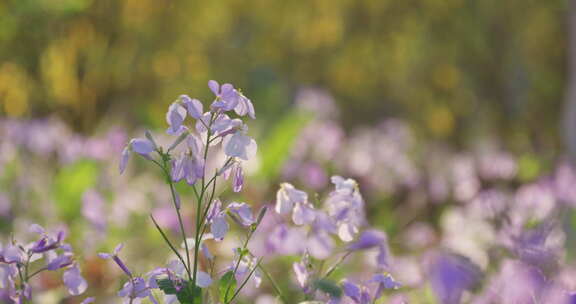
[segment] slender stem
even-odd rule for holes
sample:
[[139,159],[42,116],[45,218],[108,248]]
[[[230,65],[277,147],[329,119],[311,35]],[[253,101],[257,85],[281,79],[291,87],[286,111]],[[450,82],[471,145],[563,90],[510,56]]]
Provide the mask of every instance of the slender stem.
[[327,272],[323,277],[324,278],[328,278],[337,268],[352,252],[353,251],[349,251],[341,257]]
[[160,233],[165,241],[177,256],[184,266],[188,274],[190,275],[190,270],[188,266],[186,264],[182,256],[181,255],[172,243],[171,243],[166,235],[156,221],[152,215],[150,213],[150,217],[152,220],[157,229]]
[[[252,236],[255,230],[256,229],[251,229],[251,230],[244,243],[241,249],[240,248],[240,252],[238,260],[235,266],[233,272],[234,277],[239,267],[239,265],[243,258],[245,254],[248,243]],[[226,299],[229,293],[232,285],[230,284],[232,283],[228,284],[225,294],[225,297]]]
[[[178,205],[177,200],[174,184],[167,168],[167,159],[165,155],[163,158],[164,170],[166,174],[167,181],[170,187],[173,202],[177,215],[182,238],[185,246],[188,269],[190,269],[190,256],[187,239],[180,210]],[[191,279],[191,275],[189,271],[188,273],[189,279]]]
[[[199,198],[197,202],[196,219],[196,224],[194,256],[193,271],[192,286],[196,286],[197,276],[198,262],[198,258],[200,246],[201,241],[199,240],[201,224],[201,219],[200,217],[202,209],[202,202],[204,198],[206,190],[205,165],[203,169],[202,180],[202,189]],[[214,112],[211,115],[210,121],[207,127],[207,131],[206,142],[203,155],[204,164],[206,164],[207,160],[209,146],[212,133],[210,129],[214,120]]]
[[284,303],[288,303],[288,302],[278,285],[277,283],[267,270],[260,264],[258,266],[260,269],[265,275],[271,283],[273,287],[278,295],[282,300]]
[[226,302],[226,304],[231,303],[243,288],[256,270],[258,268],[259,268],[261,262],[263,258],[260,258],[257,263],[240,286],[236,291],[230,300],[231,301]]
[[24,276],[26,277],[26,281],[30,280],[32,278],[36,275],[48,269],[44,267],[45,268],[41,268],[29,275]]

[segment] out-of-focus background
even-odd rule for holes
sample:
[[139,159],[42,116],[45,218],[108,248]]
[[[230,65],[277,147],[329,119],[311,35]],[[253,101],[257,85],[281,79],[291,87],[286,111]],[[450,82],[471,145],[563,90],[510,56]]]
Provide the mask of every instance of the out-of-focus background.
[[[206,84],[211,79],[236,85],[254,102],[257,119],[249,122],[250,134],[259,142],[258,158],[247,165],[246,185],[242,194],[223,194],[223,200],[241,200],[256,206],[274,202],[279,183],[285,180],[310,193],[327,194],[333,173],[357,179],[364,195],[369,224],[388,233],[392,255],[397,257],[393,273],[406,288],[400,292],[415,303],[441,303],[428,283],[427,253],[446,250],[466,257],[484,272],[483,280],[466,299],[494,296],[499,281],[524,258],[517,233],[546,226],[554,242],[537,246],[558,264],[543,263],[542,269],[556,285],[571,291],[576,290],[573,265],[576,220],[576,176],[568,160],[572,140],[576,151],[576,87],[569,76],[576,65],[569,50],[570,34],[576,35],[576,16],[567,1],[507,0],[437,0],[195,1],[173,0],[0,0],[0,240],[6,241],[12,232],[25,238],[28,225],[36,221],[48,227],[67,227],[72,245],[81,253],[83,271],[89,282],[88,295],[113,296],[121,285],[120,273],[94,255],[123,241],[132,266],[145,272],[169,255],[146,215],[152,211],[163,226],[177,230],[168,192],[157,171],[135,156],[123,177],[116,172],[120,153],[128,139],[149,128],[165,144],[166,109],[182,93],[201,99],[207,108],[213,97]],[[63,291],[47,291],[39,303],[58,303]],[[519,294],[495,299],[491,303],[525,303]],[[280,284],[300,301],[294,279],[286,279]],[[51,287],[61,285],[55,275],[45,274],[40,285]],[[549,291],[525,283],[522,287],[540,291],[540,303],[547,303]],[[274,266],[279,275],[292,272],[290,264]],[[190,188],[179,184],[184,200],[192,198]],[[267,285],[259,293],[274,293]]]
[[486,134],[497,135],[510,147],[552,149],[558,147],[558,123],[566,80],[567,1],[476,1],[458,0],[436,1],[250,1],[219,1],[215,2],[131,0],[122,1],[60,0],[7,0],[0,4],[0,114],[17,118],[57,116],[78,131],[88,135],[108,120],[116,119],[130,126],[152,123],[160,127],[166,106],[182,92],[208,97],[205,89],[208,78],[231,82],[244,89],[255,102],[261,124],[272,125],[291,107],[296,90],[303,86],[315,86],[328,90],[333,95],[342,114],[339,118],[346,126],[372,124],[388,116],[404,118],[423,136],[461,143]]

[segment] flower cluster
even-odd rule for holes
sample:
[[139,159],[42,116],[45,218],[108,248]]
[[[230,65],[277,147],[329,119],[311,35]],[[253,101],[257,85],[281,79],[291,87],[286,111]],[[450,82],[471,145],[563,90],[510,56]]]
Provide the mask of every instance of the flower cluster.
[[[244,181],[242,163],[254,157],[257,149],[256,141],[247,135],[248,128],[240,118],[231,118],[227,113],[233,111],[238,117],[247,116],[255,118],[254,108],[250,100],[230,84],[221,85],[212,80],[207,84],[216,97],[206,113],[201,102],[186,95],[182,95],[169,106],[166,118],[168,125],[167,134],[175,137],[170,146],[166,148],[159,146],[151,133],[147,131],[144,138],[136,138],[131,140],[122,152],[119,168],[121,173],[125,171],[131,152],[136,153],[157,165],[163,172],[170,187],[175,211],[178,217],[183,246],[179,250],[174,246],[151,214],[151,219],[177,258],[171,261],[168,267],[158,267],[144,276],[134,275],[118,256],[121,246],[117,247],[112,253],[102,253],[99,257],[113,260],[122,270],[129,279],[118,294],[131,304],[143,298],[149,298],[153,303],[157,302],[150,290],[159,289],[164,292],[165,300],[169,303],[177,299],[182,303],[202,303],[203,290],[212,284],[213,279],[209,273],[214,273],[214,258],[204,243],[208,240],[222,241],[230,228],[228,217],[249,231],[244,245],[235,249],[235,259],[225,272],[219,283],[224,290],[219,297],[224,303],[230,303],[249,279],[261,281],[258,271],[260,261],[247,248],[248,242],[265,214],[265,207],[256,217],[247,203],[233,202],[225,206],[216,195],[216,184],[219,177],[232,180],[232,188],[235,193],[241,191]],[[182,220],[180,196],[175,187],[175,183],[184,181],[193,188],[196,199],[196,220],[194,238],[188,238]],[[223,163],[214,167],[210,178],[209,158],[217,153],[216,147],[220,147],[225,159]],[[200,258],[210,261],[209,269],[200,270]],[[187,116],[195,120],[192,128],[185,124]]]
[[[271,234],[268,240],[270,248],[280,254],[285,254],[280,245],[288,242],[293,249],[292,253],[302,253],[302,259],[292,265],[298,284],[309,297],[320,300],[324,299],[331,303],[372,303],[383,295],[385,289],[396,289],[400,286],[388,272],[389,268],[387,238],[385,232],[375,229],[364,229],[366,222],[364,211],[364,202],[355,181],[334,175],[331,179],[335,187],[325,200],[323,206],[314,206],[308,199],[308,194],[287,183],[283,183],[278,191],[275,209],[278,214],[291,214],[291,218],[296,227],[291,227],[286,224],[279,225]],[[362,285],[358,285],[345,278],[338,285],[329,280],[330,276],[349,255],[364,250],[376,250],[375,272],[372,278]],[[336,254],[340,256],[339,260],[332,267],[325,271],[314,261],[324,261]],[[343,242],[342,249],[337,248],[335,236]]]
[[[78,295],[83,294],[87,287],[87,283],[81,274],[70,245],[64,242],[66,235],[65,231],[61,230],[54,234],[47,232],[42,226],[33,223],[30,227],[30,231],[39,235],[38,240],[27,244],[22,244],[14,240],[6,244],[0,244],[0,299],[8,303],[22,303],[32,299],[33,293],[30,280],[39,274],[45,271],[54,271],[63,270],[63,274],[62,279],[70,295]],[[86,299],[84,303],[89,303],[90,299]]]

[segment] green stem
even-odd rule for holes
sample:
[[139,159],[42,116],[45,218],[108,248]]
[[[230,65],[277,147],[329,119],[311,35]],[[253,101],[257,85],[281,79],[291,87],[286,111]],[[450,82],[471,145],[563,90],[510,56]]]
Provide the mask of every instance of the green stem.
[[[245,254],[249,240],[250,240],[255,230],[256,229],[251,229],[249,234],[246,239],[240,251],[239,257],[233,271],[233,276],[235,276],[238,269],[241,261]],[[227,287],[225,294],[225,299],[227,299],[232,284],[230,282]]]
[[257,265],[271,283],[273,287],[278,295],[282,300],[284,303],[288,303],[287,299],[284,296],[284,295],[279,287],[277,283],[267,270],[261,265]]
[[[197,203],[196,218],[196,225],[194,253],[193,274],[192,283],[193,289],[196,285],[197,277],[198,262],[198,258],[200,245],[199,235],[200,236],[201,219],[200,217],[202,209],[202,202],[206,192],[205,165],[203,169],[202,180],[202,189]],[[210,143],[211,135],[211,128],[214,118],[214,112],[211,116],[210,121],[207,127],[207,133],[206,142],[203,155],[204,165],[207,161],[208,151]],[[192,303],[194,304],[194,299]]]
[[262,258],[260,258],[257,263],[240,286],[236,291],[230,300],[227,302],[225,303],[227,304],[231,303],[243,288],[256,270],[258,268],[259,268]]
[[[176,194],[173,182],[167,166],[167,154],[162,157],[163,161],[164,169],[167,181],[170,187],[173,203],[176,210],[177,215],[182,238],[185,246],[186,254],[187,266],[190,270],[190,256],[187,239],[179,206],[178,206]],[[189,271],[188,272],[189,279],[191,279],[191,275]]]
[[160,233],[165,241],[177,256],[184,266],[189,276],[190,276],[190,270],[188,266],[186,264],[182,256],[181,255],[172,243],[171,243],[166,235],[156,221],[152,215],[150,213],[150,217],[152,220],[157,229]]
[[327,272],[323,277],[323,279],[328,278],[337,268],[337,267],[353,252],[349,251],[341,257]]

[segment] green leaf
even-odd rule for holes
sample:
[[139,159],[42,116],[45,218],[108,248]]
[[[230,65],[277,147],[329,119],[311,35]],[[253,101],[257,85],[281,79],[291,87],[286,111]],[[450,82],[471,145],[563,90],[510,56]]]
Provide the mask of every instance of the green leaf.
[[167,278],[163,279],[157,279],[157,283],[159,287],[165,294],[170,295],[177,294],[177,291],[171,280]]
[[[228,271],[228,272],[224,274],[221,278],[219,282],[219,292],[220,296],[219,297],[221,302],[223,303],[227,303],[229,299],[234,293],[236,289],[237,285],[236,279],[235,279],[233,271]],[[229,290],[227,295],[226,293],[228,289]]]
[[[196,286],[191,290],[188,288],[183,288],[178,291],[171,280],[167,278],[162,279],[158,279],[157,283],[160,289],[167,295],[176,295],[180,303],[185,304],[202,304],[202,289]],[[183,286],[188,286],[191,284],[187,281],[183,281]]]
[[340,287],[337,284],[330,280],[326,279],[319,279],[314,282],[313,285],[314,288],[319,290],[329,295],[334,298],[340,298],[342,295],[342,291]]

